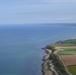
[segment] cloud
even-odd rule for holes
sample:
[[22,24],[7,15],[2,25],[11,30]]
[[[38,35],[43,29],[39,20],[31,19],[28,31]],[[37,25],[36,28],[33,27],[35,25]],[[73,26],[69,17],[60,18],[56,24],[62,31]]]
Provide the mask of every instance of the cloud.
[[59,22],[64,21],[62,22],[67,21],[76,20],[76,18],[72,18],[64,17],[56,17],[52,18],[46,18],[46,20],[58,22],[57,21]]
[[[76,12],[75,14],[76,10],[76,0],[12,0],[12,1],[10,0],[0,0],[0,2],[2,5],[0,5],[0,12],[1,10],[0,15],[0,23],[25,23],[29,22],[27,23],[38,22],[38,23],[45,22],[62,22],[60,21],[65,22],[63,21],[72,22],[76,22],[76,19],[73,18],[76,18]],[[5,4],[3,5],[1,2],[1,1]]]
[[65,2],[69,3],[70,2],[76,2],[76,0],[42,0],[42,2],[52,2],[50,3],[55,2],[59,2],[57,3],[61,2],[59,3],[63,2],[65,3]]

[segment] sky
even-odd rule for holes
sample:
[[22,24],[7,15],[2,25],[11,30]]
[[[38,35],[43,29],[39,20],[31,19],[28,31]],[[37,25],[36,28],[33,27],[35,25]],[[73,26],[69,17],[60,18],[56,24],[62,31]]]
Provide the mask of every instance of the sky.
[[76,23],[76,0],[0,0],[0,24],[18,24],[33,23]]

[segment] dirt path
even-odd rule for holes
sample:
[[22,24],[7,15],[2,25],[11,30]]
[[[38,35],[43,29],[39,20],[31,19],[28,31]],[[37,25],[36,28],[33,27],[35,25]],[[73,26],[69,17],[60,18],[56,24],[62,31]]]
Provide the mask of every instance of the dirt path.
[[76,48],[76,46],[55,46],[56,49],[65,48]]

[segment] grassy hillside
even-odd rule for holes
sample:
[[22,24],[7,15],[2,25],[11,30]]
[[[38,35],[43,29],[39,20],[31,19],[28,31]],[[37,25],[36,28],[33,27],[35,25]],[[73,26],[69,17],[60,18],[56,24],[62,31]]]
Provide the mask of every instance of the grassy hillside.
[[76,75],[76,66],[69,66],[68,68],[70,72],[74,75]]

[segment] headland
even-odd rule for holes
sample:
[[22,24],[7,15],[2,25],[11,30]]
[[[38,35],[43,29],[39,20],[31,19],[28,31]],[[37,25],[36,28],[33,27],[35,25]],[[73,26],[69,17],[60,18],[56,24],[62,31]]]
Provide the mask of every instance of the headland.
[[[73,73],[69,70],[72,68],[69,68],[76,65],[75,60],[76,62],[76,59],[73,57],[76,57],[75,52],[76,54],[76,39],[68,39],[70,40],[60,41],[59,41],[53,44],[50,44],[43,48],[41,49],[45,50],[46,54],[47,53],[43,58],[44,63],[42,65],[42,69],[43,75],[76,75],[74,73],[76,72]],[[75,62],[73,63],[72,64],[70,57],[74,59],[71,59]],[[68,51],[66,55],[66,52],[63,51],[67,51],[68,48]],[[72,53],[72,55],[70,51],[74,52]],[[64,58],[68,57],[67,58],[67,59]],[[62,53],[64,54],[59,54]],[[69,56],[68,54],[69,52]],[[69,57],[69,61],[68,59]]]

